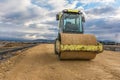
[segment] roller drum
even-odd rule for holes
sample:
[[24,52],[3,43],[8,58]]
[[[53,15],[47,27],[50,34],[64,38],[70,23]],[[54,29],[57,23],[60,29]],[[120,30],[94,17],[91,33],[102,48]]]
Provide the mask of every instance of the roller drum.
[[[60,36],[61,38],[60,43],[63,45],[97,45],[97,41],[94,35],[86,34],[73,34],[61,33]],[[64,52],[60,51],[59,55],[60,59],[94,59],[96,56],[97,52],[93,52],[79,51],[62,51]]]

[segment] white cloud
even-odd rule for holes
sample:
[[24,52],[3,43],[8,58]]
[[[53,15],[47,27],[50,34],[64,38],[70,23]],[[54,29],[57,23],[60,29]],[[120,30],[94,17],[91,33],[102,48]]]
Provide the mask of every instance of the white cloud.
[[120,20],[120,14],[119,16],[120,11],[120,7],[116,8],[113,6],[108,6],[104,5],[106,6],[99,7],[101,6],[90,9],[88,9],[86,10],[87,14],[87,18],[88,20],[95,19],[103,19],[101,18],[108,20],[106,21],[113,22],[111,21],[115,20],[113,21]]
[[[100,37],[97,37],[101,40],[108,40],[119,42],[120,42],[120,33],[111,33],[113,34],[108,33],[104,34],[103,33],[98,35]],[[108,39],[106,39],[106,38],[107,38]]]
[[93,29],[97,28],[95,27],[97,26],[93,24],[90,28]]
[[[120,10],[120,8],[113,8],[115,7],[110,5],[113,3],[115,3],[115,0],[71,0],[71,2],[70,2],[66,0],[28,0],[6,0],[2,2],[0,2],[0,6],[2,6],[2,8],[0,8],[0,31],[2,31],[6,32],[6,37],[8,32],[12,34],[11,36],[17,36],[19,35],[17,35],[20,31],[22,34],[18,37],[21,37],[27,39],[35,39],[42,38],[46,39],[51,37],[53,40],[57,34],[57,28],[58,30],[57,24],[55,20],[55,15],[62,10],[68,8],[75,9],[75,8],[84,10],[84,7],[89,4],[94,3],[99,3],[103,5],[91,8],[85,9],[86,12],[88,17],[87,21],[90,25],[91,24],[89,29],[92,29],[87,32],[98,31],[103,30],[106,36],[103,36],[103,38],[107,38],[109,31],[108,29],[103,29],[104,26],[106,28],[107,28],[111,25],[108,24],[115,24],[116,27],[117,25],[116,30],[118,26],[119,25],[114,23],[116,22],[117,23],[120,19],[120,14],[119,16]],[[100,27],[99,29],[97,24],[101,22],[101,19],[106,22],[105,23],[103,22],[101,23],[104,23],[101,28]],[[99,33],[95,32],[96,35],[102,37]],[[90,23],[88,22],[93,21],[94,24]],[[106,30],[108,30],[108,33],[105,33]],[[80,3],[80,6],[76,5]],[[97,19],[100,22],[96,22]],[[117,37],[117,40],[119,40],[119,37]],[[113,37],[116,35],[114,34],[112,37]],[[115,29],[113,32],[116,31]],[[1,33],[0,35],[1,37]],[[99,25],[101,26],[100,24]]]
[[[112,22],[119,21],[120,19],[120,8],[119,6],[116,10],[111,12],[113,14],[106,16],[108,17],[108,21],[111,22]],[[114,20],[115,21],[113,21],[113,20]]]
[[113,3],[117,0],[77,0],[85,4],[96,3],[103,3],[106,4]]
[[35,35],[27,34],[23,37],[26,39],[37,39],[37,36]]
[[23,1],[19,0],[12,0],[8,1],[10,0],[6,0],[2,2],[1,1],[0,6],[2,6],[2,8],[0,8],[0,14],[3,15],[7,14],[8,13],[15,12],[22,11],[26,10],[27,7],[31,5],[30,0],[21,0]]
[[120,42],[120,33],[116,33],[114,39],[115,41]]

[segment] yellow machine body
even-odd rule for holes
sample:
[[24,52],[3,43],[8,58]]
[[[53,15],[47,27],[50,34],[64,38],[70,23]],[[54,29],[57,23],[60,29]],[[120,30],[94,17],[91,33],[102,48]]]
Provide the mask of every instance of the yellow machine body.
[[[64,10],[58,14],[56,15],[58,21],[59,19],[59,31],[58,36],[55,42],[55,53],[58,54],[60,60],[61,59],[87,59],[91,60],[89,59],[94,59],[97,54],[103,52],[103,45],[98,42],[97,41],[95,36],[91,34],[83,34],[83,27],[82,23],[85,22],[84,16],[83,15],[81,11],[79,10],[66,9]],[[67,25],[64,25],[68,23],[68,21],[69,21],[69,24],[71,20],[71,24]],[[79,27],[80,28],[75,28],[75,27]],[[68,26],[68,28],[65,27]]]

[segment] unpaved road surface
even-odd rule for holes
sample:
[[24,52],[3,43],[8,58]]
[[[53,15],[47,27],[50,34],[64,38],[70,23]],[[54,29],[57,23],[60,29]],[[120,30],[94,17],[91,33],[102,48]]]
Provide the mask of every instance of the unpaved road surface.
[[58,56],[54,54],[54,45],[52,44],[41,44],[37,46],[36,46],[25,51],[21,52],[19,56],[16,56],[8,61],[7,62],[6,64],[10,64],[8,65],[10,66],[6,65],[2,66],[1,70],[2,72],[2,68],[4,69],[5,66],[8,66],[5,68],[9,68],[4,71],[4,74],[1,72],[0,75],[4,76],[0,78],[0,80],[120,80],[120,52],[105,51],[102,53],[97,55],[97,57],[93,60],[89,61],[77,60],[73,60],[59,61],[57,57]]

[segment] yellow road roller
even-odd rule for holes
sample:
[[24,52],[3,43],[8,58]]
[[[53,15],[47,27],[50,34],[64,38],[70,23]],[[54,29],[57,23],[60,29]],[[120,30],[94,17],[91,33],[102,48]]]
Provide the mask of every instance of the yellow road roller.
[[85,17],[82,11],[81,10],[67,9],[62,10],[64,11],[59,12],[56,16],[56,20],[58,20],[59,31],[58,32],[58,37],[56,38],[54,48],[55,46],[55,54],[57,54],[60,60],[69,59],[81,59],[90,60],[95,58],[97,54],[103,52],[103,45],[98,42],[97,41],[95,36],[91,34],[83,34],[84,32],[83,24],[85,21]]

